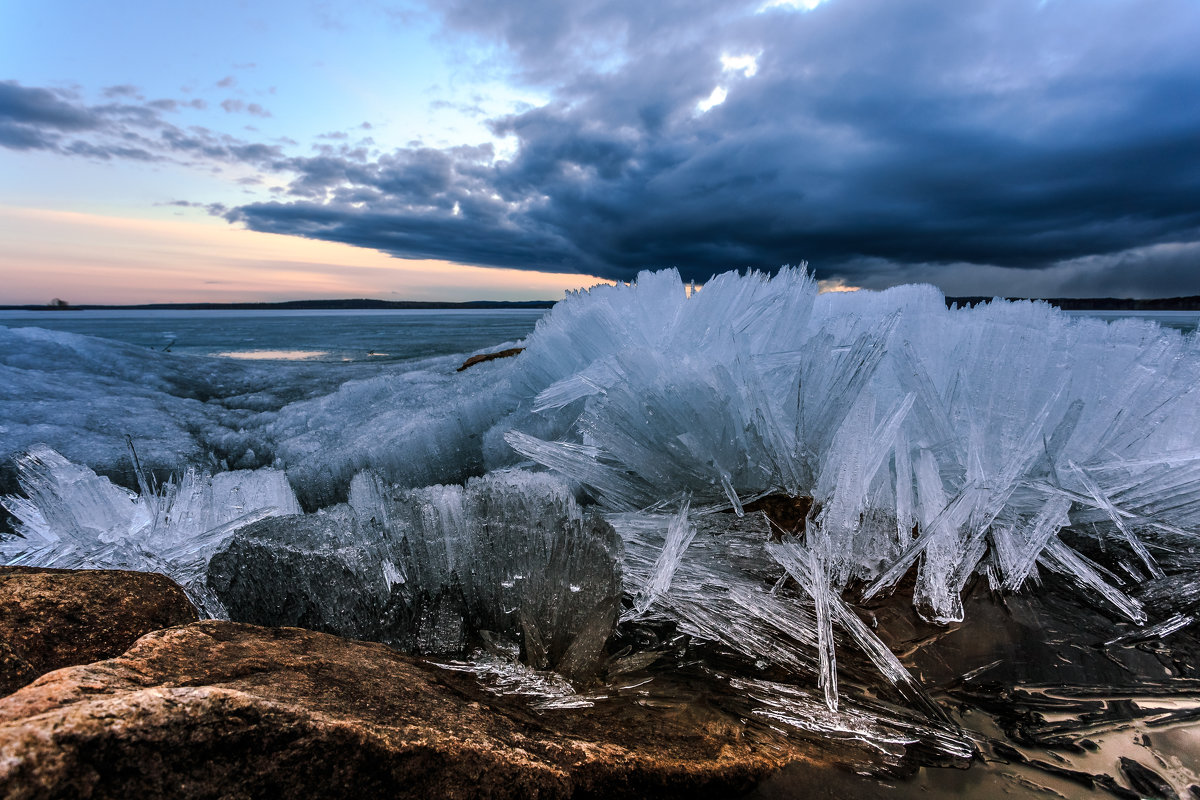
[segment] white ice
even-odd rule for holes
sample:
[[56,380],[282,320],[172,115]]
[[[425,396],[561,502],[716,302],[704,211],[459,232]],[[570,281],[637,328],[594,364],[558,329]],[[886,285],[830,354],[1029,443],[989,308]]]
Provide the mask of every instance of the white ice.
[[1043,565],[1102,598],[1130,619],[1143,619],[1137,603],[1057,537],[1065,526],[1115,542],[1122,571],[1139,580],[1164,575],[1146,543],[1160,531],[1187,533],[1200,522],[1200,340],[1141,321],[1106,322],[1068,316],[1042,303],[996,301],[973,309],[949,309],[932,287],[907,286],[885,291],[819,295],[807,274],[785,269],[775,276],[724,274],[690,297],[673,272],[643,275],[635,285],[598,288],[558,304],[528,341],[526,379],[536,374],[540,390],[530,415],[558,434],[552,438],[530,434],[531,425],[517,419],[505,439],[522,454],[577,481],[613,512],[646,508],[688,491],[697,503],[733,507],[763,493],[808,494],[817,502],[804,542],[835,591],[862,580],[869,596],[888,591],[914,564],[919,569],[915,603],[925,617],[943,623],[962,619],[961,591],[974,573],[991,574],[1014,590]]
[[204,586],[207,562],[218,547],[238,528],[269,516],[300,513],[300,508],[284,474],[276,470],[237,471],[208,475],[188,468],[179,479],[158,487],[144,486],[141,495],[115,485],[86,467],[72,463],[52,449],[38,445],[18,460],[19,479],[27,497],[9,496],[2,503],[20,522],[16,530],[23,538],[0,539],[0,556],[6,563],[66,568],[111,568],[162,572],[175,578],[205,614],[220,615],[223,611]]

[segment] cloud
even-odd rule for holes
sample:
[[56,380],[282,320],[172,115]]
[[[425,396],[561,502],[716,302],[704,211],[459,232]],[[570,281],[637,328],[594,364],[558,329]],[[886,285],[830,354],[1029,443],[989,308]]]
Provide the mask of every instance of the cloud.
[[903,281],[933,283],[951,296],[1076,297],[1109,297],[1142,298],[1200,295],[1200,241],[1138,247],[1111,254],[1086,256],[1053,263],[1037,269],[1024,269],[972,264],[891,264],[881,262],[852,264],[834,279],[835,283],[881,289]]
[[42,88],[24,87],[13,81],[0,81],[0,120],[15,125],[31,125],[61,131],[78,131],[96,127],[99,121],[95,115],[73,103],[61,93]]
[[30,126],[17,124],[0,119],[0,146],[13,150],[27,150],[52,149],[57,146],[58,137],[53,134],[42,131]]
[[135,98],[139,98],[139,90],[134,86],[125,84],[106,87],[103,91],[103,95],[108,98],[126,97]]
[[[202,108],[203,102],[194,100],[184,104],[166,98],[145,102],[125,102],[135,91],[130,87],[111,87],[102,94],[116,101],[89,106],[74,94],[5,81],[0,83],[0,147],[15,150],[48,150],[62,155],[104,160],[160,161],[169,160],[184,164],[239,163],[267,168],[284,158],[280,146],[250,142],[195,126],[183,129],[168,121],[163,114],[176,112],[183,106]],[[266,114],[256,103],[244,108],[251,114]]]
[[90,110],[77,105],[64,93],[33,87],[24,87],[13,81],[0,81],[0,147],[16,150],[56,150],[65,135],[97,128],[102,124],[100,117]]
[[228,113],[239,113],[243,112],[260,117],[270,117],[271,113],[265,109],[258,103],[247,103],[238,99],[230,98],[221,102],[220,106]]
[[[750,266],[769,269],[806,259],[824,276],[898,282],[918,273],[1011,280],[1043,270],[1095,288],[1131,288],[1148,264],[1128,255],[1200,240],[1200,50],[1200,6],[1167,0],[1096,5],[1074,0],[1046,4],[990,0],[948,7],[932,0],[901,4],[880,0],[831,0],[810,10],[749,3],[488,3],[464,0],[443,6],[448,30],[500,49],[510,78],[549,93],[550,103],[488,122],[496,136],[514,137],[519,146],[511,160],[490,159],[470,150],[409,147],[367,163],[325,150],[319,158],[290,160],[292,200],[246,205],[228,215],[252,228],[357,244],[401,255],[535,269],[569,269],[622,279],[648,267],[679,266],[686,276],[702,280],[714,271]],[[1168,292],[1181,271],[1165,270],[1159,288]]]
[[157,156],[144,148],[106,144],[96,144],[83,140],[74,140],[62,148],[63,152],[74,155],[81,155],[103,160],[120,159],[142,161],[154,161],[158,160]]

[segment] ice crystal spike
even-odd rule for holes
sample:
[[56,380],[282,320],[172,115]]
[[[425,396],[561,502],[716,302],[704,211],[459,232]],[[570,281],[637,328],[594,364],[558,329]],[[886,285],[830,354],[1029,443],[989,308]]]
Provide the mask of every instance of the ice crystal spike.
[[[370,474],[355,477],[348,504],[313,515],[269,520],[243,529],[211,560],[208,583],[238,618],[317,628],[347,636],[380,640],[411,652],[461,657],[479,637],[519,642],[526,663],[537,669],[553,668],[575,679],[595,675],[602,661],[603,649],[615,625],[620,602],[620,544],[612,528],[598,516],[581,511],[562,480],[551,475],[509,471],[470,480],[466,486],[434,486],[412,491],[398,490]],[[280,621],[280,609],[290,616]]]
[[689,545],[696,535],[696,526],[689,522],[688,515],[691,499],[685,496],[679,512],[671,521],[668,527],[664,544],[654,564],[647,584],[637,593],[630,616],[639,616],[645,613],[653,604],[655,600],[669,589],[673,577]]
[[204,585],[203,576],[209,557],[237,528],[268,516],[299,513],[300,508],[284,474],[275,470],[239,471],[207,475],[191,470],[142,496],[115,485],[86,467],[71,463],[54,450],[36,446],[18,460],[18,476],[26,497],[7,497],[3,505],[19,520],[18,531],[22,538],[0,540],[0,555],[7,563],[68,568],[113,568],[163,572],[175,578],[204,612],[218,617],[223,611]]

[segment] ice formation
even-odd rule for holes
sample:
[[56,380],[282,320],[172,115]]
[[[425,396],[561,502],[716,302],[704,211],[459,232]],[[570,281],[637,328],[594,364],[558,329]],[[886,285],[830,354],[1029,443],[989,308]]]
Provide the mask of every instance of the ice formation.
[[[603,507],[618,511],[647,508],[688,491],[696,503],[740,508],[747,499],[766,494],[811,495],[815,501],[802,545],[836,590],[866,583],[865,598],[890,589],[915,564],[918,571],[914,600],[924,616],[943,623],[962,619],[961,590],[974,573],[1013,590],[1034,576],[1034,564],[1061,573],[1135,623],[1147,618],[1124,585],[1165,574],[1147,544],[1167,534],[1190,536],[1200,518],[1200,350],[1196,339],[1135,320],[1115,323],[1070,318],[1044,304],[998,302],[971,309],[949,309],[931,286],[819,296],[808,275],[787,269],[773,278],[729,273],[715,278],[690,297],[674,273],[645,274],[636,285],[597,289],[559,304],[540,324],[527,346],[526,386],[553,437],[530,435],[519,422],[503,435],[518,452],[582,484]],[[1121,578],[1107,575],[1058,537],[1066,526],[1111,540]]]
[[413,491],[392,490],[372,474],[362,473],[353,481],[348,504],[307,516],[268,519],[242,529],[210,562],[208,583],[235,618],[267,624],[299,625],[349,636],[387,642],[411,652],[463,656],[471,644],[520,654],[523,662],[536,669],[552,668],[572,678],[588,678],[598,671],[604,647],[614,627],[621,598],[620,543],[610,525],[594,513],[581,511],[562,480],[546,473],[502,471],[468,481],[464,487],[439,485]]
[[519,405],[503,361],[454,374],[462,355],[383,363],[328,364],[297,362],[248,362],[165,353],[97,338],[34,328],[0,328],[0,493],[16,491],[15,460],[31,447],[42,444],[127,486],[136,486],[137,477],[128,455],[127,436],[134,440],[143,469],[164,479],[190,465],[208,471],[273,467],[285,471],[304,506],[310,510],[345,500],[351,478],[367,466],[408,487],[459,481],[514,460],[510,451],[486,456],[482,434]]
[[[580,675],[616,676],[671,659],[674,631],[742,665],[726,682],[759,704],[745,712],[782,724],[921,742],[947,755],[971,749],[856,607],[899,590],[925,620],[940,625],[964,619],[966,590],[979,581],[999,592],[1018,592],[1053,579],[1124,626],[1098,643],[1117,649],[1189,630],[1200,608],[1197,549],[1200,499],[1200,339],[1135,319],[1113,323],[1070,317],[1042,303],[1002,302],[951,310],[932,286],[822,296],[805,272],[786,268],[773,277],[728,273],[691,292],[673,271],[643,274],[636,282],[571,295],[541,320],[519,356],[454,374],[459,358],[436,359],[320,378],[305,390],[304,367],[289,366],[277,387],[244,370],[224,388],[214,366],[185,391],[180,364],[59,335],[0,333],[17,348],[87,349],[162,379],[142,382],[138,396],[159,404],[143,432],[169,452],[176,420],[180,457],[196,460],[196,451],[282,470],[184,477],[175,489],[136,496],[36,447],[21,462],[25,495],[6,501],[26,538],[0,543],[7,558],[74,566],[142,565],[175,573],[196,587],[197,568],[237,615],[375,638],[421,652],[465,654],[477,643],[495,660],[519,650],[526,665]],[[209,499],[260,474],[253,510],[203,517],[185,531],[164,512],[198,484]],[[790,497],[807,512],[786,526],[756,510],[756,500]],[[283,472],[315,514],[252,521],[268,506],[296,515],[283,496]],[[8,397],[21,414],[20,435],[0,439],[4,453],[30,446],[37,412]],[[9,352],[0,366],[27,384],[38,380],[34,366]],[[106,444],[112,435],[98,422],[79,435]],[[43,393],[74,392],[48,371]],[[618,621],[616,637],[630,652],[608,653],[603,646]]]
[[140,494],[118,486],[84,466],[75,464],[45,446],[33,448],[18,460],[19,478],[27,497],[8,496],[3,504],[20,522],[17,531],[21,538],[0,539],[0,556],[6,563],[53,567],[126,569],[161,572],[176,579],[202,611],[214,616],[224,611],[204,585],[208,561],[219,546],[239,528],[272,515],[300,513],[299,506],[284,474],[276,470],[236,471],[209,475],[188,468],[181,477],[156,488],[143,481]]

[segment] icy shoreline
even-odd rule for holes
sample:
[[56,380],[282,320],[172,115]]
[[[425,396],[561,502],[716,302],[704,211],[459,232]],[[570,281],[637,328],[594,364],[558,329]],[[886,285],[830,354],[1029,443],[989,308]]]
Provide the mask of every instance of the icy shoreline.
[[[484,673],[500,658],[513,673],[556,666],[582,683],[691,660],[697,648],[737,662],[721,678],[745,698],[747,713],[793,729],[968,759],[976,748],[864,619],[863,607],[912,578],[911,604],[924,621],[941,626],[964,620],[964,590],[977,581],[1003,597],[1049,581],[1112,622],[1102,645],[1113,649],[1187,633],[1200,602],[1196,533],[1200,499],[1200,338],[1134,320],[1112,323],[1072,318],[1041,303],[1005,303],[951,310],[932,286],[820,297],[806,273],[785,269],[775,276],[725,274],[690,294],[674,272],[643,274],[636,283],[572,295],[542,319],[518,356],[455,374],[456,357],[333,375],[309,365],[235,366],[177,358],[70,335],[0,329],[10,387],[0,444],[19,459],[24,497],[6,500],[25,538],[0,543],[5,559],[22,563],[155,569],[173,575],[211,614],[269,622],[295,624],[287,609],[311,608],[322,630],[375,637],[418,652],[473,659]],[[745,505],[768,494],[812,498],[802,522],[788,530]],[[83,465],[111,469],[125,458],[127,434],[144,462],[139,494],[115,487]],[[162,487],[153,486],[148,468],[201,467]],[[67,459],[33,445],[41,441],[68,451]]]

